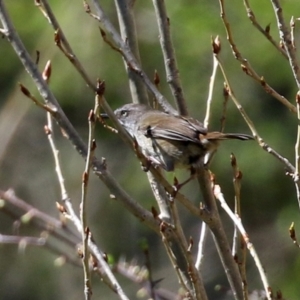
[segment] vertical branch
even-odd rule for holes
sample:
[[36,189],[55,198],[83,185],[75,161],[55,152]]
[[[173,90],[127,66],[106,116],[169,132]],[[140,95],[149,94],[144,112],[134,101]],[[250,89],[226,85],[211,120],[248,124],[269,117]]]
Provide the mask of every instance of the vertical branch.
[[[133,7],[134,1],[130,0],[115,0],[115,4],[117,9],[119,23],[122,40],[126,42],[137,61],[141,66],[141,62],[140,55],[137,40],[136,28],[135,21],[133,13]],[[127,65],[126,60],[124,60],[125,66],[128,76],[130,89],[132,98],[132,102],[137,103],[141,103],[148,104],[148,97],[146,89],[140,77]]]
[[204,120],[204,127],[207,128],[209,127],[209,123],[211,108],[213,93],[216,75],[218,66],[218,62],[216,56],[218,52],[219,54],[220,48],[219,39],[217,36],[215,40],[212,40],[213,60],[213,67],[212,74],[210,78],[209,90],[208,97],[206,103],[206,112]]
[[204,248],[207,235],[207,224],[204,222],[202,222],[201,230],[200,234],[200,238],[199,238],[197,256],[195,266],[199,273],[201,270],[201,265],[203,261],[204,255]]
[[[233,242],[232,253],[236,260],[238,264],[242,279],[243,283],[244,300],[248,300],[248,287],[246,273],[246,251],[245,242],[242,237],[240,233],[236,224],[234,222],[234,229]],[[239,169],[237,164],[236,157],[231,153],[231,163],[233,171],[233,182],[235,194],[235,207],[234,211],[235,215],[241,218],[241,208],[240,203],[241,205],[240,193],[241,185],[242,173]]]
[[295,146],[295,168],[294,179],[296,190],[297,198],[299,207],[300,209],[300,179],[299,175],[300,169],[300,123],[299,125],[300,119],[300,93],[299,90],[296,96],[297,111],[298,123],[297,138]]
[[300,129],[299,125],[300,115],[300,74],[299,65],[297,60],[296,51],[293,35],[294,27],[294,21],[292,17],[291,24],[291,31],[289,31],[284,19],[281,6],[278,0],[271,0],[277,21],[277,24],[281,40],[287,53],[292,71],[298,88],[298,91],[296,97],[296,102],[298,125],[297,140],[295,146],[295,168],[294,179],[296,190],[297,198],[299,207],[300,209],[300,182],[299,175],[300,155],[299,151],[300,147]]
[[283,44],[288,56],[290,65],[299,91],[300,89],[300,74],[299,65],[297,60],[295,48],[292,41],[291,34],[285,22],[283,15],[282,8],[280,5],[279,0],[271,0],[277,21],[278,31],[279,29],[280,38]]
[[159,31],[161,47],[164,59],[167,81],[169,83],[172,94],[176,102],[178,110],[181,115],[187,115],[188,113],[186,102],[184,98],[183,90],[181,85],[180,78],[175,55],[175,51],[172,42],[170,31],[170,21],[167,15],[165,4],[165,0],[153,0]]
[[[232,155],[231,153],[231,163],[233,171],[233,182],[235,194],[234,200],[235,203],[234,208],[234,212],[237,216],[241,217],[240,196],[240,189],[241,185],[240,182],[242,174],[241,173],[238,169],[236,158],[233,153]],[[240,248],[241,243],[240,242],[240,237],[237,226],[235,225],[234,229],[233,242],[233,247],[232,252],[233,256],[237,256],[238,258],[236,259],[239,259],[238,255]]]
[[[211,41],[213,56],[213,65],[212,74],[210,78],[208,97],[206,103],[206,112],[204,120],[204,127],[207,128],[209,127],[210,114],[214,88],[217,71],[218,65],[217,54],[220,52],[221,48],[220,42],[218,36],[213,40]],[[198,248],[197,257],[195,265],[196,269],[200,272],[201,264],[203,260],[204,254],[204,247],[205,241],[207,237],[207,230],[209,226],[203,222],[202,224],[200,236],[198,244]],[[201,190],[204,198],[208,203],[213,202],[212,195],[209,190],[210,190],[210,182],[199,176],[198,181],[201,187]],[[222,262],[224,262],[223,265],[224,267],[226,264],[226,259],[222,258],[226,250],[225,251],[226,245],[224,249],[220,249],[219,255]],[[228,276],[228,281],[235,281]],[[236,283],[235,289],[238,290],[238,283]],[[219,217],[217,211],[216,217]],[[215,242],[218,243],[216,239],[214,238]],[[206,189],[202,190],[203,186]],[[223,237],[226,241],[226,236]],[[227,261],[230,261],[229,257]]]
[[[91,299],[92,291],[91,278],[89,264],[89,254],[88,243],[90,236],[90,232],[87,223],[87,192],[89,179],[90,171],[92,160],[96,145],[94,138],[95,120],[95,115],[94,111],[91,111],[88,118],[89,124],[89,131],[88,150],[85,168],[82,178],[82,195],[80,207],[80,217],[82,229],[81,231],[82,235],[82,244],[83,246],[82,257],[84,276],[84,289],[85,299],[87,300]],[[95,107],[97,106],[95,103]],[[97,103],[97,101],[94,102]]]

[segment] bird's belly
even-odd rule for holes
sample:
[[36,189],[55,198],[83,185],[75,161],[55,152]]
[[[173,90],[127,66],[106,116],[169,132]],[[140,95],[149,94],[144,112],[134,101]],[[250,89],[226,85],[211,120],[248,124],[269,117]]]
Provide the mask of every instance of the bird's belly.
[[144,155],[155,164],[160,166],[167,171],[174,171],[175,168],[188,168],[199,163],[200,159],[204,156],[205,152],[201,146],[197,144],[189,142],[184,142],[171,140],[161,139],[148,138],[143,135],[143,139],[139,139],[139,144]]

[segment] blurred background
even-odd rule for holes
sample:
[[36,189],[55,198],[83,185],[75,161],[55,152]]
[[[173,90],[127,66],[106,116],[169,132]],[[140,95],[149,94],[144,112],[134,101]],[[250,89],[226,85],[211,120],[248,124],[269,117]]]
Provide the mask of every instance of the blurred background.
[[[234,59],[227,41],[217,0],[166,1],[181,79],[190,114],[201,121],[204,117],[212,66],[211,37],[219,36],[222,44],[221,57],[229,79],[236,95],[253,121],[259,133],[268,144],[294,164],[294,148],[298,124],[296,116],[264,91],[261,86],[242,72],[239,62]],[[284,165],[260,148],[256,142],[241,143],[237,141],[231,141],[222,145],[214,159],[211,168],[228,202],[232,207],[234,195],[229,154],[234,153],[243,174],[242,189],[242,215],[245,226],[260,257],[274,291],[281,290],[285,299],[299,299],[299,251],[289,238],[288,229],[292,221],[299,228],[299,209],[293,180],[286,173]],[[19,197],[55,218],[60,217],[54,203],[61,198],[52,154],[43,128],[46,123],[46,114],[19,91],[18,82],[22,82],[36,97],[40,97],[30,77],[25,71],[9,43],[3,38],[0,43],[0,189],[5,190],[12,188]],[[94,95],[53,41],[53,30],[33,2],[24,1],[4,1],[16,29],[34,59],[37,49],[40,53],[39,67],[41,71],[48,60],[52,62],[51,88],[66,114],[86,142],[88,137],[88,113],[94,106]],[[101,249],[115,258],[124,257],[129,261],[134,259],[142,266],[145,258],[139,242],[144,239],[148,240],[154,280],[163,278],[160,286],[176,290],[177,282],[160,238],[137,220],[115,201],[110,199],[108,188],[95,176],[91,176],[88,198],[88,222],[95,238]],[[55,266],[56,256],[46,249],[30,247],[21,252],[16,245],[0,245],[0,294],[2,299],[83,299],[83,279],[82,270],[71,265]],[[63,1],[51,0],[51,6],[72,48],[94,82],[98,77],[106,82],[106,99],[114,109],[131,101],[124,65],[120,55],[103,42],[99,30],[99,24],[86,13],[80,1]],[[250,24],[242,0],[232,0],[225,5],[236,46],[257,72],[277,91],[293,103],[297,89],[288,61]],[[97,146],[96,157],[105,157],[110,171],[129,194],[147,209],[156,205],[147,181],[147,175],[141,170],[139,162],[119,137],[98,124],[96,130]],[[158,31],[153,7],[151,1],[136,1],[135,12],[143,68],[151,79],[156,71],[161,78],[160,91],[174,104],[165,77],[164,65],[158,37]],[[55,139],[58,147],[67,189],[74,206],[78,212],[81,193],[81,176],[85,162],[56,128]],[[228,285],[210,235],[206,245],[203,276],[211,299],[224,299]],[[270,25],[270,32],[275,39],[280,40],[275,19],[270,1],[252,0],[251,5],[257,19],[263,27]],[[210,129],[219,131],[223,100],[223,78],[218,71],[214,93]],[[226,132],[251,133],[233,103],[229,100],[226,118]],[[190,216],[185,209],[179,206],[181,218],[187,237],[191,236],[197,244],[201,224],[200,220]],[[117,299],[96,276],[93,280],[94,298]],[[263,288],[250,255],[248,261],[248,280],[250,290]],[[0,233],[5,234],[16,234],[13,221],[0,210]],[[299,0],[281,1],[287,24],[293,14],[300,9]],[[201,195],[196,182],[184,186],[183,193],[196,203],[201,202]],[[131,299],[136,299],[137,285],[122,277],[118,277]],[[113,1],[100,1],[117,27],[117,18]],[[39,232],[30,226],[22,226],[17,233],[38,236]],[[221,211],[230,239],[232,235],[232,221]],[[175,174],[181,179],[189,176],[185,170]],[[296,42],[299,47],[299,30],[296,23]],[[215,288],[218,284],[223,288],[219,292]],[[172,181],[172,175],[167,175],[168,180]]]

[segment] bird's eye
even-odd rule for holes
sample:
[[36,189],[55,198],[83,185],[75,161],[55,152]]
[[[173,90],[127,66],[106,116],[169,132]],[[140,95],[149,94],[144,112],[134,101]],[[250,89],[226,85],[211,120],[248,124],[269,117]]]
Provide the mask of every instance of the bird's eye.
[[121,112],[121,116],[126,117],[128,115],[128,111],[126,110],[121,110],[120,114]]

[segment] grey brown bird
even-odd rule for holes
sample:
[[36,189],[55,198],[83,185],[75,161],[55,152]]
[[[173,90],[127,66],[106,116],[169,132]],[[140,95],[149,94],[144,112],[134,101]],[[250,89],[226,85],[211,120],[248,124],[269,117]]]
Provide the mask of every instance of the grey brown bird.
[[210,155],[216,150],[219,145],[220,141],[229,139],[250,140],[254,138],[250,135],[233,133],[208,132],[201,122],[193,118],[176,115],[172,115],[158,110],[155,110],[143,104],[127,104],[114,111],[116,116],[122,125],[127,131],[136,141],[145,157],[155,165],[159,166],[168,171],[173,171],[177,168],[194,168],[198,167],[205,162]]

